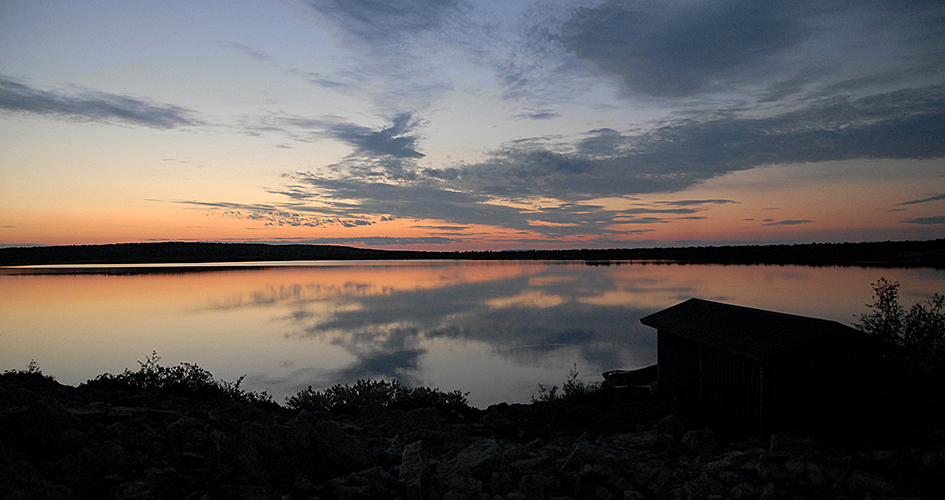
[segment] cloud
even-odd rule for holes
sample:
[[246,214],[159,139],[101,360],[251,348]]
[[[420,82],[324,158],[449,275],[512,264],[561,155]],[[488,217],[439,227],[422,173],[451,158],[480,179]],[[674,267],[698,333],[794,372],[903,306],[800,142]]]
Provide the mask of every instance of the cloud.
[[628,209],[620,211],[620,215],[637,214],[651,214],[655,213],[678,214],[688,214],[695,213],[697,210],[686,208],[675,208],[671,209],[659,208],[655,209],[643,208],[636,208],[634,209]]
[[[268,190],[292,201],[265,207],[254,207],[218,206],[229,214],[277,225],[366,225],[389,217],[440,220],[448,224],[496,226],[558,238],[577,235],[599,234],[617,224],[661,224],[669,219],[637,216],[667,214],[705,217],[712,207],[736,203],[728,199],[660,200],[623,210],[606,209],[591,200],[607,197],[627,197],[648,193],[681,191],[714,177],[759,166],[860,158],[933,158],[945,156],[945,143],[935,138],[945,136],[945,85],[899,91],[857,99],[833,99],[790,112],[766,117],[727,116],[703,120],[683,119],[634,136],[607,128],[588,131],[570,143],[560,138],[537,138],[513,141],[488,154],[482,162],[434,169],[418,165],[417,121],[411,112],[395,116],[391,124],[378,130],[347,123],[294,118],[297,126],[351,144],[356,150],[341,162],[310,171],[287,174],[284,188]],[[808,220],[765,221],[769,225],[809,224]],[[556,200],[545,204],[528,200]]]
[[367,40],[389,40],[405,34],[427,31],[440,27],[456,14],[461,2],[454,0],[395,0],[389,1],[367,0],[307,0],[306,4],[312,9],[333,19],[350,31]]
[[945,193],[921,199],[904,202],[898,203],[897,202],[896,206],[900,206],[911,205],[941,200],[945,200]]
[[595,7],[578,9],[564,26],[560,41],[580,57],[594,61],[604,70],[620,75],[634,91],[657,96],[678,97],[716,90],[723,81],[731,81],[740,70],[796,45],[802,38],[799,28],[781,4],[738,1],[682,4],[676,7],[611,0]]
[[284,226],[299,227],[339,226],[349,228],[372,225],[379,221],[359,214],[353,214],[328,206],[308,206],[297,203],[247,204],[227,202],[211,202],[191,200],[177,200],[170,203],[200,207],[209,209],[224,217],[260,222],[267,226],[280,227]]
[[258,51],[247,45],[236,42],[227,42],[221,44],[224,46],[233,49],[255,60],[277,66],[279,66],[279,61],[273,56]]
[[520,118],[534,120],[548,120],[556,118],[562,116],[561,114],[550,110],[544,110],[540,111],[535,111],[519,114],[515,117]]
[[[718,108],[719,101],[705,101],[707,95],[725,95],[735,110],[745,106],[783,109],[829,97],[866,95],[898,89],[910,82],[941,83],[944,11],[937,2],[914,2],[902,5],[879,2],[856,3],[840,0],[759,3],[749,0],[675,2],[619,0],[481,4],[460,0],[307,0],[306,5],[357,54],[348,60],[364,89],[383,87],[374,97],[378,105],[392,112],[421,108],[452,91],[471,74],[499,83],[502,98],[524,104],[524,110],[514,115],[521,119],[546,120],[562,116],[557,104],[594,101],[604,106],[610,98],[650,104],[667,104],[669,98],[686,113]],[[262,61],[267,56],[237,43],[232,47]]]
[[709,199],[705,200],[687,200],[665,201],[661,201],[656,203],[680,206],[690,206],[710,204],[737,204],[738,202],[733,200],[721,199]]
[[[718,175],[768,165],[865,158],[927,159],[945,156],[945,99],[945,85],[897,91],[854,100],[836,99],[811,105],[799,110],[763,118],[732,116],[701,121],[688,119],[665,125],[640,135],[625,135],[610,129],[594,130],[572,146],[524,142],[508,144],[480,164],[458,167],[453,185],[468,191],[508,197],[549,196],[571,201],[597,197],[679,191]],[[683,201],[676,204],[729,203],[733,200]]]
[[407,134],[417,126],[417,122],[412,120],[412,113],[401,113],[392,119],[393,124],[389,127],[376,131],[352,124],[345,123],[330,125],[327,130],[328,135],[348,143],[356,147],[356,154],[371,155],[385,155],[397,158],[421,158],[426,156],[416,150],[416,137]]
[[[799,93],[815,94],[835,85],[829,92],[857,90],[903,82],[905,75],[942,69],[941,45],[929,42],[943,39],[940,27],[945,21],[945,11],[935,1],[901,4],[877,2],[856,4],[842,1],[760,2],[737,0],[718,2],[634,2],[627,0],[609,0],[595,6],[575,9],[558,39],[569,51],[620,77],[633,92],[662,97],[676,98],[716,92],[734,92],[754,89],[761,101],[777,101]],[[845,48],[872,46],[872,51],[845,50]],[[877,66],[878,60],[887,60],[889,64]],[[825,82],[823,90],[812,88]]]
[[[530,272],[472,283],[443,283],[435,288],[399,289],[380,295],[359,294],[349,298],[356,307],[334,309],[329,317],[317,315],[307,319],[306,332],[317,335],[329,332],[355,332],[338,335],[334,342],[355,355],[359,360],[348,368],[350,375],[390,374],[409,370],[418,356],[423,354],[416,345],[420,338],[456,338],[492,345],[504,355],[516,358],[531,357],[535,363],[543,363],[549,349],[573,348],[582,352],[586,360],[602,362],[606,366],[619,366],[618,356],[639,348],[652,349],[652,334],[643,327],[627,329],[633,319],[647,313],[625,305],[594,304],[593,300],[600,292],[602,275],[583,273],[574,274],[563,267],[538,273],[565,279],[546,280],[537,285]],[[537,295],[559,299],[554,306],[507,299]],[[619,290],[619,284],[606,279],[603,286],[608,289]],[[642,288],[651,289],[665,284],[660,283],[645,283]],[[639,345],[644,338],[648,344]],[[612,345],[624,346],[615,350]],[[600,346],[611,346],[608,351]]]
[[670,222],[662,218],[650,217],[643,217],[639,218],[632,218],[628,219],[622,218],[617,218],[614,220],[622,224],[641,224],[666,223]]
[[74,96],[55,91],[40,90],[0,76],[0,110],[5,110],[10,112],[56,116],[74,120],[110,123],[120,123],[166,129],[199,124],[191,111],[172,105],[152,104],[126,96],[88,90]]
[[790,225],[797,225],[804,224],[813,223],[813,220],[786,220],[774,222],[769,222],[762,225],[767,226]]
[[376,167],[397,170],[401,166],[401,160],[418,159],[426,156],[417,150],[419,138],[413,133],[424,122],[414,118],[412,112],[402,112],[389,119],[390,125],[379,130],[340,120],[333,116],[314,118],[307,118],[280,113],[253,118],[245,118],[242,128],[246,134],[257,136],[266,133],[279,133],[297,141],[308,142],[327,139],[338,140],[351,146],[355,149],[349,156],[349,160],[356,159],[363,168],[366,161],[377,161]]
[[424,245],[435,244],[433,245],[449,244],[464,241],[461,239],[456,239],[439,236],[423,237],[397,237],[372,236],[368,237],[334,238],[319,238],[299,240],[294,240],[292,242],[310,244],[333,245],[346,245],[359,244],[369,246],[385,246]]
[[426,353],[426,349],[406,349],[387,352],[372,352],[357,355],[357,361],[332,376],[333,379],[344,381],[375,379],[381,378],[386,379],[396,379],[410,385],[412,381],[411,373],[417,371],[420,358]]
[[918,218],[906,219],[901,222],[905,223],[924,225],[928,225],[945,224],[945,216],[933,216],[929,217],[922,217]]

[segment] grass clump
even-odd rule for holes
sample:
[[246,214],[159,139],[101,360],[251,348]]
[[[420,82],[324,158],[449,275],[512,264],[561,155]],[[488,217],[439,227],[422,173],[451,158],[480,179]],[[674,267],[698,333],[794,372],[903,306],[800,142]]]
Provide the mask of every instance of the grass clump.
[[464,412],[470,410],[467,398],[468,394],[460,391],[445,392],[425,387],[407,388],[397,381],[373,380],[358,380],[352,385],[338,384],[323,390],[313,390],[311,386],[286,399],[286,406],[293,410],[302,410],[327,411],[338,414],[358,415],[366,406],[377,405],[404,410],[410,410],[423,407],[435,407],[439,410]]
[[177,366],[164,366],[159,364],[160,358],[154,350],[151,356],[146,356],[144,362],[138,361],[140,370],[132,371],[126,368],[123,373],[116,375],[105,373],[83,384],[91,388],[108,390],[157,391],[198,400],[229,399],[251,404],[264,406],[275,405],[270,395],[264,391],[260,393],[242,390],[240,385],[245,375],[240,377],[235,383],[215,380],[211,373],[195,364],[181,363]]

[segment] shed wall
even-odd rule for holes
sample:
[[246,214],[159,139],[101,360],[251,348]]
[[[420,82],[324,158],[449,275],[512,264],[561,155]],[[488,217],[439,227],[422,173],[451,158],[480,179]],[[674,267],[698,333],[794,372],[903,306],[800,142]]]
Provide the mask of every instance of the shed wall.
[[698,406],[711,416],[713,427],[724,432],[743,434],[757,434],[762,431],[762,369],[760,363],[749,358],[693,341],[666,331],[658,330],[658,344],[659,384],[682,399]]

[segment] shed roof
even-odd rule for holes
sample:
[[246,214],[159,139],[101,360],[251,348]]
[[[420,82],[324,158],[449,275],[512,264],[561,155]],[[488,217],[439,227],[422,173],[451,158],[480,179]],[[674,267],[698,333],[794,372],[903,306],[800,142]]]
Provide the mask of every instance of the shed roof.
[[866,334],[835,321],[789,314],[693,298],[645,317],[640,320],[645,325],[761,361],[826,335],[837,334],[867,341]]

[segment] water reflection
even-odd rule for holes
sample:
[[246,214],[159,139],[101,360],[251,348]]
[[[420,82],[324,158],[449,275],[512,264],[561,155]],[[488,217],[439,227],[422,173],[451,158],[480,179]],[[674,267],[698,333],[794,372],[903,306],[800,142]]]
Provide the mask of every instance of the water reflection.
[[584,265],[580,263],[516,262],[374,262],[324,265],[319,264],[165,274],[0,275],[0,369],[21,368],[35,358],[44,371],[67,383],[79,383],[103,371],[118,372],[156,349],[166,363],[195,362],[226,381],[247,374],[243,387],[271,392],[278,400],[310,385],[317,388],[367,378],[397,378],[404,383],[470,391],[472,403],[483,406],[500,401],[527,401],[539,384],[561,383],[574,363],[586,380],[597,380],[604,369],[641,367],[655,361],[655,333],[639,323],[639,318],[693,296],[850,322],[872,301],[870,283],[882,276],[901,282],[903,301],[910,304],[943,289],[943,271],[775,266]]

